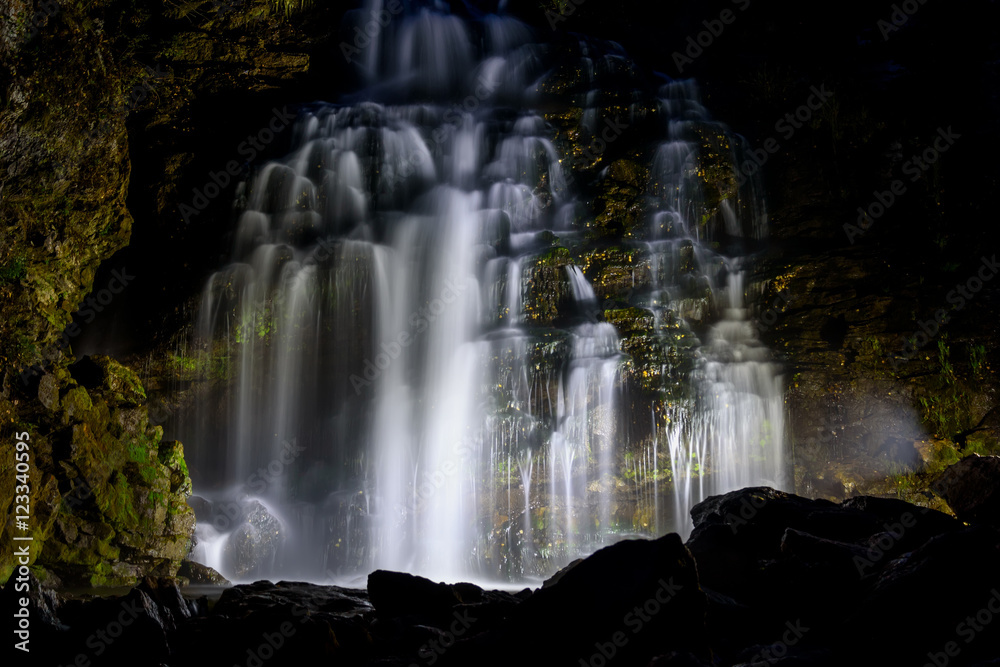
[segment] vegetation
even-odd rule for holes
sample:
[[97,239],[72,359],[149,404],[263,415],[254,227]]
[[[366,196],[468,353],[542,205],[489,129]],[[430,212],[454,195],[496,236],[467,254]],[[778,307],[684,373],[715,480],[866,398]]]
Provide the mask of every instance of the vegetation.
[[14,283],[19,281],[26,275],[26,261],[24,255],[17,255],[9,258],[4,264],[0,265],[0,283]]
[[297,12],[300,12],[313,7],[313,0],[269,0],[270,4],[274,11],[287,17]]

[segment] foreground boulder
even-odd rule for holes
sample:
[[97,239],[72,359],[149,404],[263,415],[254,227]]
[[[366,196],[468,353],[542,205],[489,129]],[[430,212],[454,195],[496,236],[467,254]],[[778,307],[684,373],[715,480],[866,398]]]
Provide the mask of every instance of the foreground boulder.
[[960,520],[971,523],[983,523],[1000,528],[1000,457],[996,456],[983,457],[974,455],[965,458],[947,468],[933,485],[934,490],[942,496]]
[[[988,526],[974,526],[933,538],[916,550],[902,555],[882,570],[871,588],[849,616],[830,629],[844,639],[840,644],[843,653],[862,651],[876,659],[908,664],[962,665],[1000,656],[1000,532]],[[879,640],[872,646],[872,637]]]
[[[688,542],[709,600],[709,624],[716,656],[724,664],[757,664],[774,660],[778,664],[923,664],[955,638],[963,618],[985,608],[994,588],[1000,584],[1000,538],[992,527],[965,528],[960,521],[939,512],[893,499],[858,497],[839,503],[808,499],[766,488],[748,488],[708,499],[691,510],[697,524]],[[975,664],[966,660],[984,659],[996,645],[985,639],[966,651],[961,661],[948,654],[948,664]],[[1000,597],[994,604],[1000,613]]]
[[710,654],[707,629],[705,625],[706,599],[700,588],[694,559],[675,533],[656,540],[627,540],[604,548],[563,572],[556,582],[538,590],[513,610],[508,621],[498,628],[461,642],[444,656],[443,665],[510,665],[524,660],[524,650],[530,650],[531,663],[547,666],[614,663],[623,665],[646,664],[654,658],[674,650],[707,659]]

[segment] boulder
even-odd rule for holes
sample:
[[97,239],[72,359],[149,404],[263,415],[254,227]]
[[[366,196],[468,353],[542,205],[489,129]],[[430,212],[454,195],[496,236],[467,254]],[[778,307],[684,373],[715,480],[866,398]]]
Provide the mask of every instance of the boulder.
[[274,516],[259,501],[251,500],[242,509],[242,520],[229,535],[224,550],[224,559],[227,571],[238,579],[249,579],[266,575],[272,567],[280,545],[284,538],[284,529],[280,521]]
[[615,664],[644,664],[671,651],[688,652],[704,660],[710,656],[706,625],[706,597],[699,584],[694,560],[676,533],[654,540],[626,540],[602,549],[563,573],[557,582],[538,590],[513,610],[505,623],[460,643],[443,656],[443,665],[507,665],[523,661],[525,647],[530,647],[531,663],[550,666],[594,664],[591,659],[615,660]]
[[380,618],[390,618],[404,616],[433,617],[449,615],[454,607],[461,604],[482,601],[484,594],[482,589],[472,584],[462,583],[452,585],[434,582],[426,578],[405,573],[382,570],[377,570],[368,576],[368,590],[371,602]]
[[232,583],[212,568],[190,560],[183,560],[177,573],[180,578],[188,579],[188,585],[199,585],[228,586]]
[[992,659],[1000,652],[1000,532],[988,526],[974,526],[935,537],[919,548],[892,561],[881,572],[870,593],[858,600],[855,611],[838,626],[831,627],[832,636],[840,637],[843,652],[862,651],[872,658],[872,664],[922,664],[935,661],[930,656],[937,655],[950,664],[972,664],[977,660]]
[[963,459],[947,468],[931,487],[942,496],[961,521],[972,523],[985,523],[996,527],[1000,526],[1000,457],[974,455]]
[[[783,624],[800,622],[816,630],[785,655],[767,654],[790,664],[821,664],[830,651],[844,643],[837,636],[863,632],[860,627],[843,630],[844,619],[855,616],[862,601],[894,576],[899,563],[938,541],[952,539],[963,530],[961,522],[939,512],[893,499],[858,497],[836,504],[823,500],[811,500],[765,488],[747,488],[707,499],[691,510],[697,524],[687,544],[698,564],[700,581],[710,590],[710,624],[715,652],[726,663],[754,663],[767,648],[782,650],[775,641],[784,635]],[[900,610],[919,610],[919,587],[907,586],[894,591],[876,606],[884,617],[892,606],[902,600]],[[990,555],[982,544],[970,551],[978,560]],[[895,630],[898,637],[910,637],[911,631],[904,622]],[[947,576],[943,569],[927,580],[945,581]],[[882,641],[885,646],[896,647],[895,639]],[[922,618],[931,615],[932,604]],[[908,616],[901,611],[895,618]]]

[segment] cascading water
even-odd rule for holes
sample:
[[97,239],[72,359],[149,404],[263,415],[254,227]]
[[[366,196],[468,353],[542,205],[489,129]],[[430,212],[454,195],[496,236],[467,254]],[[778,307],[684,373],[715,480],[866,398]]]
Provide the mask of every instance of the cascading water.
[[[655,261],[653,303],[692,321],[704,321],[708,313],[716,310],[722,316],[707,329],[708,342],[698,350],[692,376],[693,400],[666,405],[663,428],[674,478],[675,529],[685,536],[691,529],[689,509],[705,497],[756,484],[785,488],[783,383],[778,365],[756,336],[745,300],[747,275],[750,265],[746,244],[766,237],[767,220],[754,165],[744,161],[738,138],[727,133],[723,127],[709,121],[690,80],[663,86],[661,103],[668,111],[668,140],[660,145],[654,160],[655,186],[659,199],[650,246]],[[706,172],[713,168],[720,192],[715,216],[705,215]],[[699,159],[699,146],[717,161]],[[720,254],[715,248],[725,243],[730,254]]]
[[[632,67],[618,47],[585,40],[564,45],[557,64],[524,24],[503,15],[468,21],[424,7],[402,12],[373,37],[361,59],[368,88],[345,104],[302,107],[289,156],[263,166],[242,189],[231,264],[209,278],[194,336],[204,366],[223,367],[223,399],[199,403],[182,426],[199,498],[198,556],[233,579],[289,575],[324,581],[389,567],[439,578],[537,578],[624,535],[685,529],[687,508],[706,494],[747,484],[782,483],[782,401],[777,370],[751,330],[743,294],[748,263],[740,239],[762,239],[767,223],[754,181],[738,184],[739,150],[712,157],[731,188],[706,183],[703,136],[712,134],[729,148],[735,139],[707,119],[689,83],[669,83],[658,102],[645,105],[638,89],[625,91],[626,124],[663,119],[667,140],[654,153],[646,203],[648,231],[620,242],[644,262],[649,288],[620,297],[651,320],[646,337],[665,350],[677,331],[691,341],[698,326],[710,342],[688,354],[692,372],[662,368],[663,384],[683,378],[686,390],[658,394],[651,410],[628,390],[636,370],[581,258],[601,244],[589,235],[581,172],[601,182],[607,171],[586,171],[595,158],[565,142],[596,136],[621,88],[614,82]],[[561,96],[583,103],[574,126],[557,146],[552,116],[528,110]],[[566,70],[573,71],[575,92],[560,93]],[[724,256],[711,247],[720,241],[733,251]],[[672,477],[674,499],[660,489]],[[385,11],[376,0],[362,14]],[[672,503],[678,519],[660,517]]]

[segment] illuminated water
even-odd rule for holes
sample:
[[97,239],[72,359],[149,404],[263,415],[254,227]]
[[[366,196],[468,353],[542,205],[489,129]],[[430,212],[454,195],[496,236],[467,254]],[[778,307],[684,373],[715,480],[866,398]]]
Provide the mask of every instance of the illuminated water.
[[[628,376],[636,370],[579,259],[588,247],[585,175],[553,127],[552,105],[582,105],[576,130],[586,139],[606,126],[609,96],[621,95],[621,76],[632,67],[618,46],[586,40],[561,46],[559,60],[529,27],[510,17],[491,15],[475,23],[423,8],[394,16],[356,59],[369,86],[342,104],[315,104],[301,109],[290,154],[264,166],[242,187],[231,261],[208,280],[195,330],[201,365],[222,374],[218,399],[193,406],[182,427],[196,488],[201,495],[198,558],[233,578],[277,577],[331,580],[389,567],[443,579],[515,580],[545,576],[571,560],[624,536],[687,530],[686,510],[707,494],[750,484],[784,484],[782,388],[777,367],[754,336],[744,296],[753,246],[766,236],[766,216],[755,179],[733,186],[708,209],[705,178],[697,172],[705,134],[720,137],[729,153],[720,158],[732,181],[741,161],[736,138],[708,119],[690,82],[672,82],[650,96],[636,90],[618,122],[654,127],[646,203],[647,232],[621,242],[643,257],[651,280],[621,298],[650,314],[650,339],[672,347],[683,333],[688,369],[662,368],[662,390],[654,399],[629,391]],[[565,94],[558,92],[568,67],[576,81]],[[374,1],[350,20],[385,9]]]

